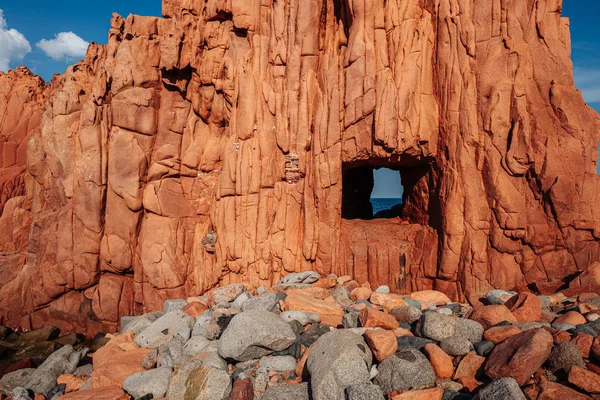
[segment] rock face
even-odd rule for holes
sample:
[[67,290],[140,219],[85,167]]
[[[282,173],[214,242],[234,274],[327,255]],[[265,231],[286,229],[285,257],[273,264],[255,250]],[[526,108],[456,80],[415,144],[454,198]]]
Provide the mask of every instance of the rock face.
[[[163,0],[163,18],[113,16],[107,45],[91,45],[85,58],[54,79],[49,87],[23,69],[0,76],[0,253],[0,297],[0,322],[31,329],[50,323],[68,331],[116,331],[120,316],[160,310],[165,299],[199,295],[218,285],[243,282],[257,286],[276,284],[286,273],[314,270],[322,274],[352,275],[360,284],[387,285],[397,294],[435,288],[455,300],[475,300],[492,288],[521,289],[533,284],[540,290],[577,276],[600,259],[600,203],[594,200],[600,184],[596,171],[600,117],[586,105],[573,83],[568,20],[560,17],[561,0],[524,7],[520,3],[465,0],[458,5],[450,0],[368,1],[362,0],[204,1]],[[369,200],[375,166],[399,170],[404,188],[404,205],[396,218],[373,222]],[[575,281],[588,289],[600,280],[590,273]]]

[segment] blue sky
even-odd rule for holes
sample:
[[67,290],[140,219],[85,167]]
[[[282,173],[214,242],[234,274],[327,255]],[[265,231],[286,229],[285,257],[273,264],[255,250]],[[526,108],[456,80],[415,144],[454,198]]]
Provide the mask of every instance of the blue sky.
[[[25,65],[46,80],[50,80],[54,73],[63,73],[68,66],[82,58],[88,42],[106,43],[110,26],[109,22],[113,11],[125,16],[131,13],[140,15],[161,16],[161,0],[101,0],[97,1],[63,0],[58,1],[38,0],[21,1],[17,0],[7,0],[0,2],[0,70],[19,65]],[[581,89],[588,104],[600,111],[600,22],[600,0],[563,0],[563,15],[570,17],[571,23],[574,68],[576,84]],[[376,185],[372,197],[400,197],[399,173],[382,169],[375,172]]]

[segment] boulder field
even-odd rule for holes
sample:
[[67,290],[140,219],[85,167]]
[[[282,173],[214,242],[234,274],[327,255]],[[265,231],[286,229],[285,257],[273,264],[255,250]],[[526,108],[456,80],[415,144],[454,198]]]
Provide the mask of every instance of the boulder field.
[[165,301],[161,312],[121,317],[119,334],[99,334],[92,340],[77,334],[61,336],[58,328],[52,327],[22,333],[0,328],[0,398],[16,400],[310,400],[600,400],[600,296],[592,292],[568,297],[562,294],[539,296],[526,292],[489,291],[478,306],[453,302],[439,291],[425,290],[402,296],[391,293],[387,285],[372,290],[369,284],[360,285],[348,276],[320,276],[314,272],[292,273],[272,288],[233,284],[216,289],[204,296]]
[[[84,59],[46,83],[22,66],[0,77],[0,324],[30,330],[51,326],[92,337],[98,332],[117,333],[121,317],[161,311],[165,300],[201,296],[216,287],[239,283],[269,287],[290,273],[306,271],[350,277],[373,288],[386,285],[399,296],[432,289],[446,294],[450,300],[475,305],[490,289],[569,295],[600,290],[600,178],[597,171],[600,116],[585,103],[573,80],[568,19],[561,16],[562,0],[495,1],[480,0],[162,0],[162,17],[112,16],[106,45],[91,44]],[[373,169],[383,167],[398,171],[404,188],[403,205],[385,213],[386,219],[372,219]],[[342,316],[330,300],[320,299],[311,306],[329,310],[320,322],[335,325]],[[288,302],[310,306],[303,297],[290,293]],[[500,317],[477,316],[486,329]],[[402,302],[385,298],[387,312]],[[530,317],[526,312],[513,314],[516,319]]]

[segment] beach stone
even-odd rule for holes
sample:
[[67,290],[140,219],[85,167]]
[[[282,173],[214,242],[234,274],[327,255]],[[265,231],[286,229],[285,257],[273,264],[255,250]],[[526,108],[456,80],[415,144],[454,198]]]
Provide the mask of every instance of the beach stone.
[[398,351],[414,348],[415,349],[422,350],[427,344],[434,343],[434,341],[424,338],[412,336],[402,336],[397,338],[398,347]]
[[360,384],[353,384],[346,388],[346,392],[347,400],[386,400],[380,387],[371,383],[362,383]]
[[362,327],[371,328],[394,329],[398,327],[398,321],[391,315],[387,313],[377,310],[373,308],[365,308],[360,312],[359,319]]
[[387,294],[391,292],[390,287],[386,285],[382,285],[377,288],[376,289],[374,292],[379,293],[383,293]]
[[359,318],[360,312],[349,312],[344,315],[342,319],[342,324],[344,328],[348,329],[353,328],[357,328],[359,324]]
[[[251,299],[253,298],[253,296],[251,292],[245,291],[235,298],[235,300],[231,303],[231,307],[240,310],[242,310],[245,303]],[[269,311],[271,310],[266,310]]]
[[436,341],[440,341],[453,336],[456,334],[457,318],[453,316],[449,316],[433,312],[424,312],[419,321],[419,326],[417,329],[421,334],[422,336]]
[[265,356],[260,359],[259,364],[260,368],[263,368],[269,371],[278,371],[276,372],[292,371],[296,369],[297,363],[295,358],[291,356]]
[[211,318],[211,316],[209,315],[204,314],[199,316],[195,318],[194,326],[192,330],[192,337],[197,336],[202,336],[206,337],[208,328]]
[[296,321],[300,322],[304,326],[315,323],[319,323],[321,318],[319,314],[301,311],[299,310],[293,310],[289,311],[285,311],[280,314],[280,318],[287,322]]
[[550,355],[553,344],[553,339],[551,334],[543,328],[527,331],[509,338],[495,347],[485,363],[484,369],[487,376],[493,379],[508,377],[514,378],[520,386],[523,386],[532,374],[540,368]]
[[445,339],[440,342],[440,346],[444,352],[450,355],[455,356],[462,356],[474,350],[472,343],[468,340],[461,337],[457,336]]
[[488,292],[485,296],[486,299],[490,305],[503,305],[511,298],[518,294],[513,291],[508,291],[500,290],[496,290],[492,290]]
[[500,326],[492,327],[488,329],[484,332],[484,338],[489,341],[495,344],[500,343],[506,339],[515,335],[522,333],[522,330],[516,326],[512,325],[506,325],[504,326]]
[[505,304],[514,315],[518,322],[536,322],[541,320],[541,312],[542,302],[537,296],[531,293],[521,292],[509,299]]
[[398,345],[396,336],[393,332],[388,330],[379,329],[377,330],[367,330],[364,335],[365,338],[375,358],[380,361],[388,357],[396,352]]
[[228,308],[219,308],[214,311],[208,323],[206,330],[206,338],[210,340],[218,340],[222,334],[228,326],[233,317],[239,313],[239,310],[234,308],[226,309]]
[[505,305],[489,305],[487,306],[482,306],[473,308],[468,316],[469,319],[476,321],[482,324],[485,330],[503,321],[514,323],[518,322],[516,318]]
[[163,314],[180,310],[188,304],[187,300],[183,299],[169,299],[171,300],[166,300],[164,303],[163,310]]
[[380,363],[378,368],[379,374],[374,378],[373,382],[381,387],[384,394],[388,394],[397,390],[410,390],[432,388],[435,384],[435,374],[433,369],[426,357],[419,351],[415,349],[407,349],[398,352],[394,355],[387,358]]
[[181,312],[182,311],[191,316],[195,318],[199,316],[204,314],[209,309],[207,305],[197,301],[194,301],[189,303],[185,306],[181,308]]
[[149,326],[155,321],[163,315],[161,312],[155,312],[151,313],[138,316],[127,316],[121,317],[120,324],[120,331],[123,332],[130,330],[134,332],[137,335],[144,330]]
[[565,386],[548,380],[544,380],[539,386],[540,390],[537,399],[538,400],[592,400],[591,397],[580,393],[575,390]]
[[547,362],[549,369],[554,372],[562,370],[568,373],[571,367],[574,365],[581,367],[586,367],[580,351],[576,344],[569,342],[562,342],[555,346],[552,350]]
[[473,344],[479,343],[483,339],[484,329],[483,325],[479,322],[468,319],[454,317],[456,321],[456,327],[454,336],[464,338],[468,340]]
[[362,337],[345,330],[335,330],[321,336],[314,344],[307,358],[306,366],[311,378],[312,396],[317,399],[345,400],[345,389],[352,384],[366,383],[370,381],[370,371],[372,363],[372,354]]
[[392,308],[389,312],[389,314],[395,317],[398,322],[411,324],[416,321],[420,319],[422,314],[421,310],[411,306],[399,306]]
[[232,383],[230,375],[226,372],[220,369],[208,368],[203,366],[190,371],[185,382],[185,391],[182,399],[207,400],[228,400],[230,396],[232,388]]
[[269,387],[261,398],[261,400],[305,400],[309,400],[309,388],[308,383],[300,383],[302,384],[289,385],[273,386]]
[[581,333],[576,333],[571,340],[579,349],[581,353],[582,357],[586,359],[589,358],[594,339],[592,335]]
[[450,356],[443,350],[435,344],[429,344],[425,346],[424,350],[434,371],[435,375],[439,378],[444,379],[451,379],[454,373],[454,369],[453,358]]
[[160,367],[158,368],[133,374],[126,378],[123,384],[123,389],[126,391],[137,400],[149,394],[156,398],[164,397],[167,391],[172,371],[170,367]]
[[409,297],[413,300],[418,302],[422,304],[427,304],[432,303],[436,306],[444,306],[452,301],[443,293],[439,291],[433,290],[424,290],[411,293]]
[[568,376],[568,380],[569,382],[585,392],[595,394],[600,394],[600,375],[599,375],[584,368],[574,365],[570,369]]
[[88,349],[84,347],[78,350],[74,350],[73,346],[66,345],[55,352],[42,363],[35,371],[31,373],[30,377],[24,387],[32,390],[37,393],[48,393],[56,384],[57,378],[61,375],[66,374],[70,374],[74,371],[81,360],[87,353]]
[[216,351],[218,348],[218,341],[211,341],[202,336],[193,336],[184,344],[182,350],[184,355],[192,357],[196,355],[206,351],[210,348],[210,351]]
[[307,272],[291,273],[287,275],[278,282],[278,285],[301,284],[310,284],[315,282],[321,278],[319,274],[313,271],[305,271]]
[[360,287],[353,289],[350,294],[350,297],[352,301],[356,302],[362,300],[368,300],[370,297],[372,293],[371,289],[367,287]]
[[296,336],[289,325],[275,314],[266,311],[258,310],[250,310],[239,314],[233,317],[227,328],[223,333],[219,342],[219,354],[226,359],[231,359],[239,361],[246,361],[252,359],[257,359],[276,351],[285,350],[295,342]]
[[165,314],[153,322],[136,337],[135,342],[139,347],[150,348],[158,347],[166,344],[173,338],[174,334],[182,328],[190,328],[194,327],[195,319],[179,309],[178,311]]
[[395,307],[400,306],[407,306],[408,304],[406,300],[404,300],[402,296],[394,294],[389,293],[373,292],[370,297],[369,302],[373,305],[383,309],[384,311],[388,311]]
[[473,400],[526,400],[526,397],[515,379],[508,377],[494,380],[489,384],[483,387],[474,398]]
[[563,323],[555,322],[552,324],[552,328],[562,331],[570,331],[576,329],[576,326],[570,323]]
[[0,380],[0,392],[6,395],[10,395],[14,388],[19,387],[26,385],[35,370],[34,368],[25,368],[5,374]]
[[554,320],[552,324],[553,328],[556,324],[570,324],[574,327],[580,324],[586,324],[587,320],[579,313],[575,311],[568,311],[561,315],[555,320]]
[[459,363],[454,374],[453,379],[459,379],[463,377],[471,377],[476,378],[480,376],[482,371],[482,367],[486,360],[486,358],[478,355],[474,352],[470,352],[462,358]]
[[391,400],[443,400],[444,390],[441,388],[430,388],[432,389],[416,390],[411,390],[396,394],[390,397]]
[[212,298],[215,305],[226,304],[233,302],[238,296],[247,290],[245,286],[242,284],[237,283],[217,288],[213,290],[212,294]]
[[256,310],[271,311],[277,307],[278,301],[276,293],[270,291],[258,296],[252,297],[245,301],[242,305],[242,311]]

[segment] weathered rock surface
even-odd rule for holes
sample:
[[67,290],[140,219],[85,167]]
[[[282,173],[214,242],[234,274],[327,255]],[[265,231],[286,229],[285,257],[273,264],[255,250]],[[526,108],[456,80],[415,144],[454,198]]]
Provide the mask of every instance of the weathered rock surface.
[[[436,288],[453,300],[478,300],[491,288],[522,290],[531,285],[543,290],[566,280],[572,292],[596,291],[600,284],[600,203],[594,199],[600,185],[596,170],[600,117],[585,104],[573,82],[568,19],[560,17],[561,1],[541,2],[535,7],[522,7],[519,2],[462,1],[460,9],[450,0],[396,2],[353,0],[251,2],[163,0],[163,18],[115,15],[111,21],[107,45],[91,45],[85,58],[47,85],[24,69],[0,75],[0,284],[1,322],[30,329],[51,323],[66,331],[117,331],[120,316],[160,310],[165,299],[201,295],[216,286],[244,282],[255,286],[276,284],[286,273],[314,270],[322,274],[351,275],[359,284],[386,285],[397,294]],[[351,218],[371,216],[369,200],[375,166],[399,169],[405,190],[400,218],[372,221]]]

